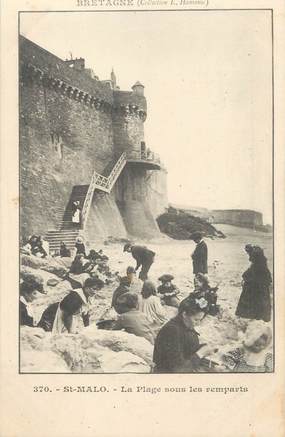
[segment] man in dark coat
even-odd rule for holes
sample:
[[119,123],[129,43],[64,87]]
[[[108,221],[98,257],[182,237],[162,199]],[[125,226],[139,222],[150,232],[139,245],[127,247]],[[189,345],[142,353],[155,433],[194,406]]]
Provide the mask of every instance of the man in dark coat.
[[139,278],[143,281],[144,281],[149,278],[148,277],[148,273],[150,268],[154,261],[155,253],[144,246],[134,245],[129,244],[131,243],[127,243],[124,247],[124,252],[128,252],[132,254],[133,258],[136,260],[137,264],[135,268],[136,272],[141,266],[141,270],[139,274]]
[[207,265],[208,257],[208,250],[207,246],[202,237],[202,234],[198,232],[194,232],[196,233],[193,233],[191,239],[196,243],[196,247],[192,255],[193,267],[193,271],[194,275],[198,274],[199,273],[207,274],[208,272],[208,263]]

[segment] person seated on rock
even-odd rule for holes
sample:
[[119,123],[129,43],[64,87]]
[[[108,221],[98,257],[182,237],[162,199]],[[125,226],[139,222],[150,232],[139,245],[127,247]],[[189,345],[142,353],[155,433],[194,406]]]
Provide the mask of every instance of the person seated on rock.
[[150,280],[146,280],[143,285],[141,294],[142,298],[140,299],[138,308],[145,314],[151,325],[150,325],[154,332],[155,332],[161,328],[161,326],[167,322],[166,313],[164,308],[161,303],[160,299],[156,293],[156,288],[154,284]]
[[171,281],[175,278],[171,275],[169,274],[165,274],[161,276],[157,279],[162,283],[157,290],[159,294],[163,304],[170,306],[172,306],[178,308],[180,301],[178,297],[179,293],[179,291],[177,287]]
[[129,291],[132,292],[139,293],[137,294],[141,295],[142,283],[142,282],[138,277],[137,279],[135,268],[132,266],[128,266],[126,270],[126,277],[129,279],[130,283]]
[[[66,296],[63,299],[58,305],[54,320],[52,324],[53,325],[52,330],[53,334],[59,334],[66,331],[69,333],[77,333],[80,325],[78,318],[82,319],[84,326],[89,326],[89,314],[91,306],[90,299],[96,295],[96,291],[102,289],[104,285],[104,282],[97,278],[90,277],[86,279],[82,288],[74,289]],[[47,312],[44,317],[46,318]]]
[[[130,283],[129,290],[129,291],[134,292],[132,291],[141,293],[141,281],[138,281],[136,277],[136,272],[133,266],[128,266],[126,270],[126,276],[123,277],[119,275],[119,272],[116,273],[117,276],[120,282],[121,282],[122,278]],[[136,283],[139,282],[139,285]]]
[[32,255],[37,256],[39,256],[43,258],[46,258],[48,254],[47,253],[43,246],[43,240],[41,236],[39,236],[33,235],[30,240],[29,242],[31,246],[31,251]]
[[22,239],[22,243],[20,249],[20,253],[28,255],[31,255],[31,246],[30,241],[29,243],[31,237],[23,237]]
[[135,293],[126,292],[117,299],[117,302],[120,308],[120,314],[115,324],[113,329],[118,330],[124,330],[129,333],[133,334],[137,336],[145,338],[153,344],[154,342],[154,334],[150,326],[150,323],[146,317],[142,312],[138,310],[138,295]]
[[181,301],[178,310],[178,315],[166,323],[159,332],[156,338],[154,348],[153,361],[155,364],[154,373],[189,373],[201,371],[211,371],[203,359],[207,356],[217,351],[217,348],[212,347],[205,344],[200,345],[199,340],[199,335],[195,329],[207,313],[208,307],[207,301],[203,298],[198,298],[191,296]]
[[98,252],[97,252],[93,249],[91,249],[87,257],[85,258],[89,261],[89,265],[88,267],[87,265],[85,270],[90,272],[94,271],[98,271],[102,273],[105,269],[106,272],[106,268],[108,257],[104,256]]
[[86,271],[90,264],[87,262],[86,261],[83,254],[77,254],[72,262],[71,267],[70,265],[70,270],[69,272],[76,275],[86,272]]
[[42,292],[42,287],[35,281],[23,281],[20,285],[20,298],[19,309],[20,313],[19,317],[20,321],[20,325],[24,325],[33,327],[35,324],[33,310],[30,304],[36,299],[38,295],[38,291]]
[[273,358],[270,348],[272,340],[272,331],[268,323],[258,320],[250,323],[247,328],[245,333],[243,342],[241,347],[235,349],[223,354],[223,360],[229,370],[236,372],[244,372],[248,373],[253,372],[273,372]]
[[132,266],[128,266],[126,270],[126,276],[129,280],[131,284],[132,283],[136,277],[136,271],[134,267]]
[[129,278],[127,277],[123,277],[121,278],[120,279],[120,283],[113,293],[111,305],[111,308],[112,306],[119,315],[120,313],[120,304],[118,304],[118,298],[125,293],[129,292],[130,290],[130,285],[131,283]]
[[70,283],[73,289],[80,288],[82,287],[86,279],[91,276],[96,276],[98,275],[93,275],[93,266],[90,262],[85,259],[83,254],[79,254],[77,255],[76,255],[71,265],[69,272],[67,273],[66,278]]
[[68,249],[66,245],[62,240],[60,243],[60,257],[70,257],[71,255],[70,249]]
[[93,249],[92,248],[89,252],[88,256],[86,258],[90,261],[94,263],[96,263],[100,258],[101,260],[101,257],[98,252],[97,252]]
[[82,238],[81,237],[77,237],[75,245],[76,251],[76,255],[83,254],[85,258],[86,256],[86,252],[85,245]]
[[[209,280],[207,276],[201,273],[198,273],[194,278],[194,292],[197,296],[202,297],[206,299],[209,305],[208,314],[213,315],[213,316],[218,314],[219,310],[219,305],[217,305],[217,295],[218,287],[211,287],[209,283]],[[193,293],[190,293],[190,297],[191,295]]]
[[143,281],[145,281],[148,277],[148,273],[150,269],[150,268],[154,261],[155,253],[146,247],[145,246],[133,245],[129,243],[127,243],[124,247],[123,251],[131,253],[134,259],[136,260],[137,264],[135,268],[136,272],[141,266],[140,274],[139,272],[139,278]]

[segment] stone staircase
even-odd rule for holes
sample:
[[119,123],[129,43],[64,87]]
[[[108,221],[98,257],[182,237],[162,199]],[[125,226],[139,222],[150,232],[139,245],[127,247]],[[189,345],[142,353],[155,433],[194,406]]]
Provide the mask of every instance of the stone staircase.
[[79,233],[79,229],[75,230],[69,229],[64,229],[60,230],[48,231],[45,237],[49,244],[49,249],[51,254],[54,254],[55,252],[59,252],[60,246],[60,242],[63,241],[69,249],[73,249],[75,244],[76,238],[78,237]]
[[[76,238],[84,233],[84,231],[95,190],[99,190],[102,192],[109,194],[127,162],[124,152],[117,161],[110,172],[108,177],[102,175],[94,171],[91,180],[90,185],[82,185],[74,186],[68,203],[65,210],[60,211],[61,218],[58,219],[57,229],[48,231],[45,237],[49,244],[50,253],[54,253],[59,251],[61,240],[65,243],[68,248],[74,248]],[[76,225],[72,222],[72,205],[74,201],[79,201],[79,205],[81,210],[81,224],[76,229]]]

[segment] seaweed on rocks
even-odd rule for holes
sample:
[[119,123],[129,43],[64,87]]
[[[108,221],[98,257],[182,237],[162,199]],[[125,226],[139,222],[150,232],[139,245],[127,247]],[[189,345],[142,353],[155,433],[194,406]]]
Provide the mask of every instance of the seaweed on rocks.
[[206,220],[199,217],[196,217],[184,211],[173,208],[169,208],[168,212],[161,215],[157,218],[157,222],[161,232],[166,234],[170,237],[174,239],[181,240],[186,240],[191,239],[191,235],[195,232],[201,232],[205,237],[212,238],[225,238],[225,235]]

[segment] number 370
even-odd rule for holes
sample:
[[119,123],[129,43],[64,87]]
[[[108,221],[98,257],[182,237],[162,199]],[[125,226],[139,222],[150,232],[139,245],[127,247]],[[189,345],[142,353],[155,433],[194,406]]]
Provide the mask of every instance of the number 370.
[[33,386],[33,391],[36,392],[51,392],[50,388],[47,386]]

